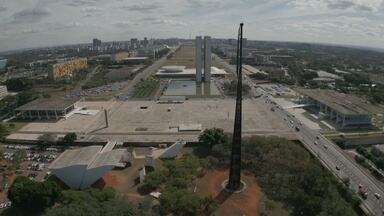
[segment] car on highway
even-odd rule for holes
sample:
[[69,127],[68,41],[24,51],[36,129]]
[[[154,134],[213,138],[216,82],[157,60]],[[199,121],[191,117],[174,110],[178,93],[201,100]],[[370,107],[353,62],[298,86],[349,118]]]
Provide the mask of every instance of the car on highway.
[[367,187],[366,187],[361,184],[359,184],[358,187],[359,187],[358,192],[363,199],[367,199],[368,195],[368,191]]
[[316,141],[313,143],[316,145],[318,145],[318,142]]
[[378,193],[375,193],[374,196],[378,199],[382,198],[380,197],[382,196]]
[[328,149],[328,146],[325,144],[323,145],[325,149]]
[[336,166],[336,170],[340,170],[340,167],[338,166]]

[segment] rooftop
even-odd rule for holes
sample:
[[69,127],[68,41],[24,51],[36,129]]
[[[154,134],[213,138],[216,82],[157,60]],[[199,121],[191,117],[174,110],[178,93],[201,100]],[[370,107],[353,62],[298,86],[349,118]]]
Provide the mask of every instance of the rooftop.
[[72,150],[67,150],[63,153],[51,164],[49,168],[52,169],[58,169],[71,166],[80,165],[87,165],[94,161],[95,156],[102,150],[102,146],[87,146],[89,147],[80,148]]
[[78,99],[68,98],[48,98],[50,99],[44,98],[40,98],[35,100],[21,106],[14,110],[18,111],[35,110],[37,111],[42,110],[63,110],[69,107],[78,101]]
[[383,112],[383,109],[368,103],[363,99],[353,95],[341,93],[332,90],[318,89],[298,89],[297,91],[302,94],[314,99],[324,104],[341,113],[346,114],[377,114]]
[[49,167],[51,169],[60,169],[72,166],[83,165],[87,166],[87,169],[90,169],[103,166],[117,166],[121,162],[122,158],[126,153],[126,149],[118,149],[103,151],[103,146],[90,146],[71,150],[67,150],[58,157]]

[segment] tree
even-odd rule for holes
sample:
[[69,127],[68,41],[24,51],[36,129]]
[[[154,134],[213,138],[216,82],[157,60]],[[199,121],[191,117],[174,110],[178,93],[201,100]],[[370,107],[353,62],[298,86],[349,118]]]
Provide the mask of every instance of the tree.
[[77,140],[77,136],[76,133],[67,133],[61,140],[61,142],[65,145],[70,145],[75,144],[73,143]]
[[140,187],[140,191],[144,193],[148,193],[160,187],[162,183],[164,183],[167,179],[168,175],[168,171],[164,169],[158,169],[146,175],[144,180],[144,184]]
[[50,146],[55,144],[56,142],[56,137],[51,134],[47,133],[44,134],[38,137],[38,141],[37,142],[40,148],[43,149],[44,149]]
[[116,215],[133,216],[138,215],[137,208],[132,204],[117,198],[115,193],[113,189],[111,188],[102,189],[102,190],[92,188],[81,191],[67,190],[69,191],[63,191],[59,199],[57,204],[52,208],[47,210],[45,216],[61,216],[84,215],[101,215],[112,216]]
[[228,136],[225,134],[223,129],[219,128],[213,128],[209,129],[205,129],[201,135],[199,137],[199,142],[203,143],[204,145],[209,147],[210,150],[212,150],[212,147],[217,144],[223,144],[228,142]]
[[3,140],[8,134],[9,133],[8,130],[4,124],[0,124],[0,140]]
[[14,78],[7,80],[5,83],[7,87],[8,90],[13,91],[24,91],[30,89],[32,86],[33,85],[24,78]]
[[[345,215],[356,215],[353,209],[356,205],[356,202],[352,195],[352,192],[348,189],[345,190],[340,187],[337,180],[315,160],[311,158],[309,154],[302,146],[282,138],[274,137],[263,137],[253,136],[242,140],[242,167],[254,174],[267,197],[271,200],[281,202],[292,210],[291,215],[340,215],[343,211],[349,213]],[[219,157],[220,161],[226,158]]]
[[38,212],[42,212],[46,208],[52,206],[60,195],[61,191],[60,187],[56,183],[52,181],[37,182],[33,181],[26,177],[22,176],[18,176],[14,181],[8,192],[8,197],[15,207],[17,207],[25,211]]
[[15,165],[13,166],[18,166],[23,160],[26,156],[27,155],[26,150],[22,149],[18,149],[20,150],[16,150],[13,156],[12,163]]
[[195,194],[185,189],[178,189],[174,187],[170,187],[165,189],[160,196],[159,201],[160,199],[160,203],[161,213],[164,215],[168,215],[166,214],[172,213],[176,215],[196,215],[197,212],[200,208],[200,198]]

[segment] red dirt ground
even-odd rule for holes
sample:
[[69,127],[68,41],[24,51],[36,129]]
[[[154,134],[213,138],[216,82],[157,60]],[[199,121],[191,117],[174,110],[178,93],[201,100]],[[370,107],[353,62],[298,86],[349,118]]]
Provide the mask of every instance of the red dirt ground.
[[101,189],[101,188],[108,187],[117,188],[119,184],[119,182],[116,176],[116,175],[113,174],[109,172],[107,173],[92,186],[94,186]]
[[234,194],[229,194],[223,190],[221,185],[223,181],[228,178],[228,170],[220,169],[216,169],[206,174],[203,178],[197,180],[197,192],[204,196],[212,196],[218,204],[218,208],[215,213],[218,215],[239,215],[254,216],[259,215],[258,210],[259,204],[263,195],[260,188],[257,183],[254,177],[250,175],[242,174],[242,180],[247,184],[247,188],[243,192]]

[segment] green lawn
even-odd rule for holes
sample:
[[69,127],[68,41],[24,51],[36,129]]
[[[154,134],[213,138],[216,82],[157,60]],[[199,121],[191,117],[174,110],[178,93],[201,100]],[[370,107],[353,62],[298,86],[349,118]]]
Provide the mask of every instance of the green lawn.
[[159,86],[159,80],[151,77],[146,80],[139,83],[135,86],[135,88],[132,98],[146,98],[150,97],[154,94],[156,90]]

